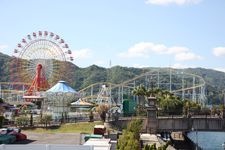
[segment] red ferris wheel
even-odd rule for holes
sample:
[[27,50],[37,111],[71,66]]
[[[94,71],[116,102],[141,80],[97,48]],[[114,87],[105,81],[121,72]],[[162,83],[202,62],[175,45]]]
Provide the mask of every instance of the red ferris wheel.
[[39,91],[44,91],[54,84],[60,80],[62,80],[65,75],[64,72],[68,69],[64,62],[67,61],[73,61],[72,53],[67,43],[55,33],[46,31],[38,31],[28,35],[20,41],[14,51],[10,67],[10,72],[11,82],[18,82],[31,83],[30,87],[26,90],[26,95],[34,95],[34,92]]

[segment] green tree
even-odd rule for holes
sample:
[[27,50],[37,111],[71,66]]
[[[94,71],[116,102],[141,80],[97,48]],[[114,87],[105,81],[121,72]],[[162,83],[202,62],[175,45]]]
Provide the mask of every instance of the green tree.
[[192,114],[199,114],[201,110],[201,105],[197,103],[190,100],[184,100],[183,103],[183,111],[184,115],[189,116]]
[[144,105],[145,104],[145,100],[147,93],[147,92],[146,88],[142,85],[141,85],[139,86],[138,86],[135,88],[134,89],[132,92],[134,96],[135,95],[138,96],[139,101],[139,105]]
[[138,139],[135,138],[135,134],[132,132],[124,130],[122,135],[120,137],[118,141],[117,148],[117,150],[139,150],[139,143]]
[[108,111],[110,107],[108,106],[110,105],[105,104],[101,104],[97,106],[96,105],[96,110],[100,116],[100,118],[101,118],[104,123],[106,119],[106,114]]
[[[1,104],[0,109],[0,127],[2,127],[4,122],[5,117],[4,116],[5,109]],[[0,103],[4,103],[4,101],[1,97],[0,99]]]
[[4,103],[4,101],[1,97],[0,99],[0,103]]
[[147,143],[144,147],[144,150],[157,150],[156,145],[156,143],[154,143],[150,145],[148,144]]
[[139,140],[140,137],[139,134],[142,128],[142,123],[144,122],[140,119],[134,119],[128,124],[127,131],[133,132],[135,136],[135,138]]
[[150,147],[150,149],[148,150],[157,150],[156,145],[156,143],[153,143]]
[[94,115],[92,110],[90,110],[89,113],[89,121],[92,122],[94,121]]
[[150,145],[148,144],[147,143],[144,147],[144,150],[149,150],[150,149]]
[[0,116],[0,128],[4,127],[3,126],[4,118],[5,120],[4,116]]
[[142,96],[146,98],[152,96],[156,97],[159,109],[160,107],[164,113],[173,114],[178,114],[182,113],[182,109],[183,105],[182,101],[176,96],[168,91],[164,91],[160,89],[155,89],[149,88],[151,89],[147,89],[142,85],[140,85],[133,90],[133,94],[138,96]]
[[159,98],[158,96],[159,102],[159,106],[165,114],[166,113],[167,113],[171,115],[176,114],[181,114],[182,112],[183,103],[182,102],[178,97],[168,91],[164,91],[160,96]]
[[123,130],[123,132],[121,136],[119,138],[117,146],[117,150],[139,150],[140,146],[139,140],[140,138],[139,134],[141,130],[142,126],[142,120],[138,119],[135,119],[131,121],[128,125],[127,129]]

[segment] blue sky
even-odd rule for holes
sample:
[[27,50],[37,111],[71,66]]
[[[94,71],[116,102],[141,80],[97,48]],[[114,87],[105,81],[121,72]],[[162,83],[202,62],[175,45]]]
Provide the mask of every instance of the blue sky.
[[86,67],[94,64],[105,67],[109,67],[111,62],[112,67],[116,65],[131,67],[173,67],[177,68],[196,67],[210,68],[225,71],[225,0],[113,0],[109,1],[103,0],[12,0],[0,0],[0,51],[11,56],[18,43],[28,34],[39,31],[50,31],[56,33],[66,41],[73,52],[74,59],[73,63],[81,67]]

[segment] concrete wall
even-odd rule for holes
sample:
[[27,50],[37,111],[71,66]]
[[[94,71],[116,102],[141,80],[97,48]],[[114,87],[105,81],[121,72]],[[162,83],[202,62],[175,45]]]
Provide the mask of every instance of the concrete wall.
[[199,130],[210,131],[224,131],[225,129],[225,120],[220,118],[158,118],[158,131],[188,131],[192,130],[192,128]]
[[159,119],[158,117],[158,131],[180,131],[187,130],[189,127],[189,120],[185,118],[161,118]]
[[[188,131],[192,130],[192,127],[194,130],[211,131],[225,131],[225,119],[219,118],[177,118],[170,118],[165,117],[161,118],[157,118],[157,132],[170,131]],[[112,122],[111,121],[112,125],[116,126],[121,129],[124,128],[126,128],[127,124],[134,118],[121,118],[116,122]],[[143,124],[143,128],[144,130],[147,129],[147,118],[139,118],[142,119],[144,121]]]

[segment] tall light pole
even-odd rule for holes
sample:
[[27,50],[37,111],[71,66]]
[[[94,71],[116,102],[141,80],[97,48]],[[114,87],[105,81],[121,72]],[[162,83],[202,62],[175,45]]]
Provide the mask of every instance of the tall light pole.
[[195,131],[195,150],[198,150],[198,132],[197,127],[195,130],[192,126],[192,131]]
[[222,145],[222,148],[225,150],[225,141]]
[[198,131],[196,127],[196,150],[198,150]]

